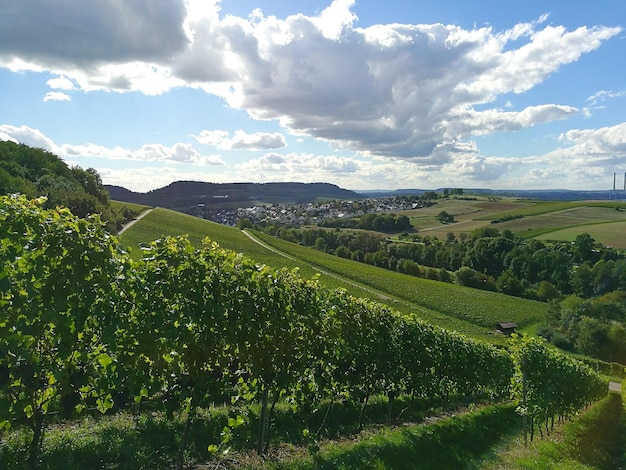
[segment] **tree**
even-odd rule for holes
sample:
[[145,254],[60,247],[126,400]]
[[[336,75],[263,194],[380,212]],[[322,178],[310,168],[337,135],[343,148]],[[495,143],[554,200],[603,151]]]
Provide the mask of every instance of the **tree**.
[[538,283],[537,290],[537,296],[539,300],[546,301],[557,299],[561,297],[559,290],[551,283],[547,281],[543,280]]
[[437,219],[439,222],[447,224],[448,223],[452,223],[455,221],[454,216],[450,214],[445,211],[438,212]]
[[242,217],[237,220],[237,225],[236,223],[237,228],[241,230],[248,229],[254,229],[255,227],[254,225],[249,218],[245,217]]
[[584,233],[576,236],[572,248],[572,252],[577,262],[581,263],[585,261],[592,261],[592,257],[595,241],[588,233]]
[[508,295],[515,296],[521,296],[524,291],[522,284],[510,271],[506,271],[497,278],[496,285],[497,289],[501,292]]
[[515,244],[512,240],[501,237],[484,237],[476,240],[471,249],[466,253],[465,264],[475,270],[494,276],[498,276],[503,272],[506,256],[514,248]]
[[322,237],[318,237],[315,242],[315,249],[319,251],[326,252],[328,248],[328,246],[326,240]]
[[577,350],[583,354],[595,357],[601,357],[604,347],[607,341],[608,331],[608,327],[596,319],[585,316],[583,316],[578,324],[578,332],[575,345],[576,345]]

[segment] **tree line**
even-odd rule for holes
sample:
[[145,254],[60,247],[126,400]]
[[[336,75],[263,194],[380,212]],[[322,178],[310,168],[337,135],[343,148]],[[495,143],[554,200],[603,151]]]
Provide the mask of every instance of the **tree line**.
[[390,241],[385,235],[352,231],[305,228],[281,228],[274,234],[285,240],[311,247],[349,259],[408,274],[451,282],[455,281],[462,285],[505,293],[511,295],[546,301],[566,295],[573,294],[583,298],[589,298],[616,290],[626,290],[626,257],[615,249],[601,246],[588,234],[578,235],[573,243],[565,242],[545,242],[517,237],[510,231],[501,231],[488,226],[457,237],[450,232],[445,240],[406,232],[400,235],[398,242]]

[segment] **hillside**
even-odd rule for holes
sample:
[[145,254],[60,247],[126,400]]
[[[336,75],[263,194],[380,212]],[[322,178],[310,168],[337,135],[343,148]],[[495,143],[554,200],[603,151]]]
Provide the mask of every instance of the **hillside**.
[[272,251],[250,240],[240,230],[165,209],[160,208],[153,211],[130,228],[119,238],[123,245],[138,254],[137,245],[168,235],[187,235],[194,246],[199,247],[203,238],[207,237],[227,249],[242,253],[260,263],[264,263],[277,269],[298,267],[303,276],[309,278],[316,274],[320,276],[320,282],[328,287],[341,287],[356,295],[392,305],[394,309],[420,317],[442,327],[458,331],[472,337],[490,341],[501,342],[502,338],[491,334],[496,321],[516,321],[522,326],[528,326],[543,319],[546,304],[484,291],[458,286],[391,272],[385,269],[333,256],[258,233],[254,236],[278,251]]
[[97,212],[107,223],[107,229],[115,233],[128,217],[132,217],[132,211],[116,210],[111,207],[108,194],[96,170],[90,168],[85,170],[77,166],[70,167],[59,157],[47,151],[8,141],[0,141],[0,195],[20,193],[30,198],[43,196],[47,198],[45,209],[60,206],[68,207],[75,216],[83,217]]
[[255,202],[288,204],[313,202],[319,199],[357,199],[361,197],[356,193],[328,183],[296,183],[292,182],[259,184],[255,183],[227,183],[221,184],[190,181],[177,181],[162,188],[143,193],[133,192],[118,186],[105,186],[112,199],[144,205],[164,207],[175,210],[184,210],[201,205],[209,206],[213,208],[231,208],[252,206]]

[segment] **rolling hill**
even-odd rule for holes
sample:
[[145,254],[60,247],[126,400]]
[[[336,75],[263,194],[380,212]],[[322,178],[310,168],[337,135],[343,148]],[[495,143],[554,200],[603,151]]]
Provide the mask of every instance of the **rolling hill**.
[[263,184],[251,183],[233,183],[223,184],[187,181],[177,181],[162,188],[143,193],[133,192],[118,186],[105,186],[112,199],[125,202],[163,207],[176,210],[187,209],[201,204],[213,208],[231,208],[252,206],[254,202],[289,204],[313,202],[320,199],[356,199],[361,198],[358,194],[331,184],[323,183],[267,183]]

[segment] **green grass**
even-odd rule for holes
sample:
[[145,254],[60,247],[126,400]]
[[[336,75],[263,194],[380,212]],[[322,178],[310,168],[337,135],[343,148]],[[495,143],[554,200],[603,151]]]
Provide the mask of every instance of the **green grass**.
[[300,275],[306,278],[311,278],[316,275],[320,277],[320,283],[329,288],[344,288],[353,295],[361,297],[369,297],[380,300],[379,297],[359,287],[344,283],[331,276],[324,275],[307,263],[300,260],[294,260],[281,256],[251,240],[239,229],[226,226],[171,210],[160,208],[156,208],[123,233],[119,238],[123,247],[130,250],[132,256],[137,260],[141,254],[139,244],[150,242],[168,235],[174,236],[187,235],[191,243],[197,248],[202,247],[204,239],[208,237],[211,241],[215,241],[223,248],[242,253],[261,264],[266,264],[276,269],[286,268],[291,269],[298,268]]
[[[200,247],[206,237],[218,243],[221,247],[242,253],[260,263],[268,264],[274,268],[298,268],[302,276],[308,278],[319,275],[321,284],[329,288],[344,288],[353,295],[367,298],[384,303],[403,313],[415,315],[441,327],[461,332],[472,337],[498,343],[505,341],[501,337],[491,334],[497,321],[515,321],[521,326],[537,322],[543,316],[546,304],[409,276],[326,254],[254,231],[254,236],[294,259],[286,258],[252,241],[240,230],[162,208],[156,208],[120,236],[120,241],[136,257],[140,256],[139,244],[160,238],[166,235],[187,235],[195,246]],[[342,279],[325,274],[320,274],[319,269],[334,274]]]
[[[502,439],[518,431],[521,422],[512,405],[491,405],[473,411],[430,420],[420,424],[408,420],[391,427],[383,427],[386,405],[384,399],[370,405],[368,411],[373,418],[362,432],[356,433],[354,419],[358,414],[358,405],[346,407],[345,412],[331,414],[332,436],[327,435],[316,443],[303,437],[302,417],[294,413],[290,406],[281,403],[276,409],[274,443],[266,459],[261,459],[252,450],[259,409],[257,405],[251,406],[248,413],[250,421],[243,429],[234,431],[231,454],[215,458],[208,451],[208,445],[220,443],[220,433],[228,418],[225,409],[199,410],[198,418],[193,422],[185,459],[188,466],[205,462],[208,468],[221,468],[220,463],[229,462],[232,467],[243,468],[315,469],[320,468],[429,468],[480,468],[476,465],[490,454],[490,449]],[[149,468],[162,469],[175,467],[178,459],[179,446],[185,422],[184,417],[167,418],[163,415],[146,413],[135,416],[124,413],[100,418],[87,418],[49,427],[41,454],[42,468],[68,470],[91,468],[132,469]],[[29,433],[24,429],[9,434],[0,443],[0,467],[7,470],[24,469]],[[306,452],[313,443],[321,449],[313,455]],[[417,460],[422,465],[414,467]]]
[[526,217],[544,215],[583,207],[600,208],[608,208],[613,209],[615,208],[626,209],[626,203],[613,201],[532,201],[532,204],[518,208],[512,211],[498,213],[498,217],[503,217],[511,215],[522,215]]
[[[491,202],[481,199],[475,201],[455,200],[440,201],[433,207],[404,212],[410,217],[412,225],[423,235],[433,235],[443,239],[450,231],[458,237],[463,233],[470,233],[478,228],[489,227],[496,228],[501,231],[509,230],[524,238],[531,238],[543,236],[547,238],[566,241],[570,236],[566,231],[561,239],[559,230],[568,229],[577,230],[578,226],[584,231],[594,231],[594,238],[605,245],[621,247],[626,244],[616,225],[617,232],[612,234],[607,226],[605,235],[600,227],[594,229],[592,224],[599,224],[617,222],[626,222],[626,203],[615,201],[531,201],[506,198],[501,201]],[[441,225],[436,222],[435,216],[442,208],[454,215],[456,220],[453,224]],[[492,225],[491,220],[504,218],[510,216],[521,216],[523,217]]]
[[120,210],[124,208],[128,208],[131,211],[138,214],[150,208],[150,206],[118,201],[112,200],[110,202],[111,207],[115,210]]
[[509,469],[543,470],[550,469],[582,469],[611,470],[624,467],[624,445],[623,438],[626,433],[626,424],[624,408],[620,395],[611,393],[604,399],[596,403],[586,411],[582,412],[571,421],[559,425],[548,435],[536,439],[525,447],[519,436],[514,437],[487,461],[483,466],[486,470]]
[[[139,245],[170,235],[175,236],[187,235],[190,241],[196,248],[201,248],[206,237],[216,242],[223,248],[244,254],[260,263],[264,263],[279,269],[283,267],[290,269],[300,266],[297,262],[279,256],[253,242],[238,229],[163,208],[156,208],[127,230],[118,238],[125,248],[130,249],[132,254],[136,257],[140,256]],[[306,273],[311,277],[314,273],[313,269]]]
[[431,425],[416,425],[385,429],[370,436],[353,441],[324,445],[318,454],[281,463],[270,463],[262,468],[303,470],[326,469],[478,469],[483,459],[487,457],[496,443],[519,430],[521,419],[515,414],[513,405],[487,407],[476,411],[440,420]]
[[617,248],[626,249],[626,238],[623,233],[626,233],[626,221],[620,221],[616,222],[606,222],[574,226],[552,231],[535,237],[540,240],[552,240],[573,241],[579,234],[587,233],[598,242],[606,246],[611,246]]

